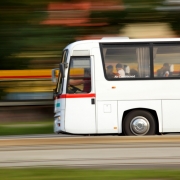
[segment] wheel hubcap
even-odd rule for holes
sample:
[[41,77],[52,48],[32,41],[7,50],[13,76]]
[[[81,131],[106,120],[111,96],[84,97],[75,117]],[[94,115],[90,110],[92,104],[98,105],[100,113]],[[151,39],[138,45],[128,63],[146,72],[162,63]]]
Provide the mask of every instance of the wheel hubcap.
[[130,123],[130,128],[133,134],[138,135],[144,135],[149,131],[150,127],[149,121],[144,117],[140,116],[133,118]]

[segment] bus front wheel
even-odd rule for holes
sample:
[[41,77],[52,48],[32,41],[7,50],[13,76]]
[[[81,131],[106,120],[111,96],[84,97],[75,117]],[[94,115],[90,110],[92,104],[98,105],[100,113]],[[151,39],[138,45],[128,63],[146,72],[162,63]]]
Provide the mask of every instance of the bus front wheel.
[[152,135],[154,135],[156,132],[156,127],[155,120],[151,113],[147,112],[149,111],[137,110],[133,110],[135,111],[132,111],[126,115],[123,121],[123,131],[125,135],[134,136]]

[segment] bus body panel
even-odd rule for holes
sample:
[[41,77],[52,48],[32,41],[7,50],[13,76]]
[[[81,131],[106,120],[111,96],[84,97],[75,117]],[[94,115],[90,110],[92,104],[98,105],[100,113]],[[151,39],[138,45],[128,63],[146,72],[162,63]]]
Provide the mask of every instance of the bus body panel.
[[100,133],[118,133],[118,120],[117,105],[117,101],[97,101],[97,109],[98,113],[97,118],[97,132]]
[[96,92],[97,100],[180,100],[180,79],[173,80],[169,80],[163,79],[165,80],[144,80],[124,81],[106,81],[108,80],[101,81],[97,81],[96,84]]
[[[78,98],[80,99],[74,98],[68,98],[66,101],[66,121],[65,119],[66,132],[74,133],[79,134],[92,134],[96,133],[95,116],[95,104],[91,104],[91,97],[89,98]],[[67,110],[69,109],[70,111]]]
[[[170,100],[162,100],[163,117],[163,131],[166,132],[180,132],[180,98],[176,98],[178,99]],[[173,91],[172,93],[174,93]],[[179,89],[180,91],[180,88]]]

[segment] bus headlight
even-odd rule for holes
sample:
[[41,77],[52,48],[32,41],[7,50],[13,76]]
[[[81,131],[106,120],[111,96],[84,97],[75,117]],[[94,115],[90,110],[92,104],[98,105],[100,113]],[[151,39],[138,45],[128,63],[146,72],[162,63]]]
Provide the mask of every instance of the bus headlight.
[[62,117],[58,116],[55,118],[55,122],[56,126],[60,127],[61,125],[61,118]]
[[61,117],[59,115],[57,118],[57,126],[60,127],[61,126],[61,122],[60,124]]
[[56,118],[55,116],[55,121],[57,122],[61,121],[61,116],[57,116]]

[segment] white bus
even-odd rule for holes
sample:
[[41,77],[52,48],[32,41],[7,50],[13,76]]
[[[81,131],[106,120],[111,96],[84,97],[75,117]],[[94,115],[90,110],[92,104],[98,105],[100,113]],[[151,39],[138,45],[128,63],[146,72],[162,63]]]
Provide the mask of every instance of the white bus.
[[[180,132],[180,38],[166,39],[140,39],[118,38],[103,38],[100,40],[88,40],[75,42],[65,47],[59,68],[52,70],[52,79],[58,83],[54,92],[55,101],[54,132],[57,133],[65,132],[75,134],[120,134],[137,136],[148,135],[152,135],[161,133]],[[59,75],[57,81],[55,75],[56,70],[59,70]]]

